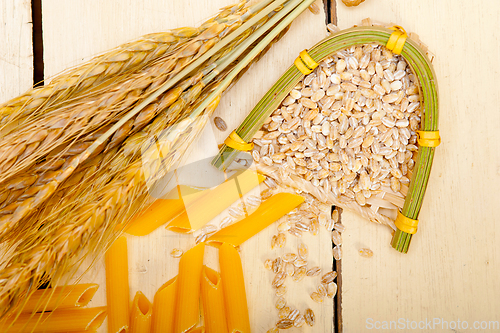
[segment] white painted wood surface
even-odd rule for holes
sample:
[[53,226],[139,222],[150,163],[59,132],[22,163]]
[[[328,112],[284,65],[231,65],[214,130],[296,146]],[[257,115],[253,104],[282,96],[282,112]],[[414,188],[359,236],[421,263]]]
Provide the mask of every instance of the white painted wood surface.
[[[500,328],[472,330],[475,321],[500,321],[500,249],[498,242],[500,227],[498,214],[500,179],[500,114],[499,109],[500,95],[497,83],[500,70],[500,33],[498,29],[500,2],[453,0],[426,1],[368,0],[358,7],[348,8],[337,0],[338,26],[343,29],[360,23],[363,18],[369,17],[377,21],[397,24],[416,33],[435,55],[434,66],[439,87],[440,107],[439,127],[442,139],[441,145],[437,148],[429,184],[420,215],[419,231],[414,237],[408,255],[399,254],[390,247],[391,234],[388,228],[369,223],[349,213],[343,214],[343,222],[346,226],[344,237],[342,313],[344,333],[378,331],[371,324],[402,320],[408,325],[417,325],[426,320],[437,322],[420,330],[427,332],[499,332]],[[374,255],[371,259],[363,258],[356,252],[362,247],[372,248]],[[379,330],[385,332],[399,332],[412,331],[411,327],[403,330]]]
[[[43,0],[44,53],[46,78],[52,76],[64,69],[89,59],[93,55],[104,51],[143,34],[184,26],[198,25],[221,7],[234,3],[233,0],[202,1],[184,0],[180,1],[156,0],[134,1],[120,1],[116,0],[98,1],[73,0],[69,1]],[[285,38],[274,46],[260,62],[252,67],[222,99],[215,115],[221,116],[228,123],[228,130],[222,133],[214,129],[217,142],[221,143],[230,132],[243,120],[246,115],[271,86],[292,63],[300,51],[311,46],[326,36],[324,12],[316,16],[306,10],[294,23]],[[178,260],[169,256],[171,249],[180,248],[185,251],[194,245],[194,236],[180,236],[160,228],[146,237],[129,237],[129,264],[130,294],[131,300],[137,290],[141,290],[152,301],[155,291],[164,283],[177,274]],[[264,259],[275,257],[277,252],[270,250],[271,237],[276,231],[276,223],[242,245],[242,256],[252,328],[253,332],[265,332],[279,319],[274,305],[275,299],[271,286],[272,274],[263,268]],[[288,330],[292,332],[333,332],[333,305],[331,300],[318,307],[308,296],[314,286],[312,278],[307,283],[295,284],[290,280],[287,284],[290,304],[304,311],[309,306],[316,310],[317,324],[313,330],[306,328]],[[332,267],[331,242],[328,233],[322,232],[320,240],[304,236],[304,241],[310,247],[310,259],[325,270]],[[102,285],[90,305],[94,306],[105,305],[105,286],[103,260],[99,260],[95,268],[87,273],[83,280],[96,282]],[[218,270],[217,250],[207,247],[205,263]],[[296,249],[297,242],[289,235],[288,250]],[[105,324],[98,332],[106,332]]]
[[31,1],[27,0],[0,1],[0,104],[22,93],[28,89],[33,85],[33,63],[32,40],[31,9]]

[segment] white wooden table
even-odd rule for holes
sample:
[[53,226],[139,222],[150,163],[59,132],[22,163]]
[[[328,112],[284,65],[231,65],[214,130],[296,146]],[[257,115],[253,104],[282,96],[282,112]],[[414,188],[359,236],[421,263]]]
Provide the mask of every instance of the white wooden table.
[[[500,95],[496,80],[500,71],[500,34],[496,26],[500,12],[500,1],[430,0],[411,1],[385,0],[367,0],[357,8],[347,8],[337,0],[336,18],[340,28],[347,28],[367,17],[383,22],[394,22],[418,34],[436,56],[434,62],[440,94],[440,130],[443,142],[437,149],[428,189],[420,216],[420,226],[407,255],[399,254],[390,247],[390,230],[363,220],[346,211],[341,218],[347,228],[343,238],[342,283],[342,328],[344,332],[369,332],[393,321],[410,325],[409,329],[384,331],[407,331],[425,321],[437,324],[430,330],[428,324],[423,331],[442,332],[471,332],[474,325],[497,325],[500,321],[500,248],[497,244],[500,228],[496,208],[500,203],[497,193],[500,186],[500,111]],[[232,0],[192,1],[146,0],[142,1],[94,0],[43,0],[43,25],[45,76],[49,77],[98,53],[146,33],[198,24],[220,7],[231,4]],[[307,11],[294,23],[290,32],[225,95],[216,113],[226,120],[229,129],[224,133],[214,131],[217,142],[221,142],[292,62],[299,52],[325,37],[324,14],[315,17]],[[14,97],[32,85],[31,19],[29,0],[6,0],[0,7],[0,102]],[[177,247],[187,250],[194,242],[192,237],[172,235],[161,228],[154,233],[142,238],[129,238],[131,298],[139,287],[151,301],[159,286],[176,274],[177,260],[169,256],[170,249]],[[265,332],[277,319],[270,283],[270,274],[262,268],[263,260],[274,254],[268,247],[276,226],[272,226],[242,246],[242,254],[253,332]],[[318,308],[319,323],[312,332],[333,332],[333,303]],[[100,283],[101,287],[91,305],[105,305],[103,265],[99,263],[84,279]],[[329,266],[330,245],[328,237],[324,235],[320,242],[304,240],[315,245],[312,251],[321,265]],[[304,307],[310,286],[304,285],[293,289],[291,303]],[[205,263],[217,269],[217,251],[208,250]],[[356,252],[364,246],[374,250],[373,258],[363,258]],[[499,328],[490,330],[480,329],[474,331],[496,332]],[[463,329],[465,321],[470,329]]]
[[[451,0],[430,1],[367,0],[356,8],[337,7],[338,24],[340,28],[347,28],[367,17],[383,22],[393,22],[417,33],[435,55],[434,64],[438,83],[440,103],[439,127],[443,143],[437,148],[427,191],[419,218],[419,231],[413,238],[408,255],[402,255],[390,248],[391,230],[363,220],[349,213],[342,214],[346,230],[344,238],[342,305],[342,314],[344,333],[374,331],[386,321],[404,320],[405,326],[432,321],[431,331],[427,323],[424,332],[500,332],[500,247],[498,243],[500,228],[498,213],[500,180],[500,91],[496,83],[500,72],[500,35],[497,24],[500,13],[500,2]],[[476,322],[495,321],[496,329],[472,329]],[[368,259],[360,257],[357,252],[360,247],[372,248],[374,256]],[[411,331],[411,327],[404,330],[383,330],[384,332]]]

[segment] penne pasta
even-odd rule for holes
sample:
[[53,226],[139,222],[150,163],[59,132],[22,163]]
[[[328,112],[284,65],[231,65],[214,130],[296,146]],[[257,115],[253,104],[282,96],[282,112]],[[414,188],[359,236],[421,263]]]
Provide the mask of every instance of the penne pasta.
[[220,274],[209,267],[204,266],[203,268],[201,280],[201,296],[203,307],[205,331],[208,333],[227,333],[228,331],[226,319],[226,314],[225,310],[223,289]]
[[219,247],[224,243],[228,243],[234,246],[238,246],[256,234],[264,229],[272,223],[292,210],[303,202],[304,198],[301,196],[289,193],[278,193],[262,203],[254,213],[242,220],[219,231],[207,239],[206,243],[212,246]]
[[154,296],[151,329],[151,333],[164,333],[172,332],[173,330],[176,311],[175,303],[177,287],[177,277],[170,280],[161,287],[159,289]]
[[142,292],[138,291],[135,296],[132,305],[130,316],[130,333],[149,333],[151,326],[151,320],[153,308],[150,302]]
[[106,276],[106,291],[108,311],[108,333],[124,333],[128,331],[129,325],[129,294],[128,271],[128,267],[127,244],[126,237],[122,236],[117,239],[107,251],[105,256]]
[[203,266],[203,262],[205,243],[202,242],[187,251],[181,258],[179,264],[179,271],[177,281],[177,288],[175,306],[176,312],[174,330],[175,333],[183,333],[196,326],[199,321],[200,317],[199,301],[200,295],[200,284],[201,274]]
[[225,243],[220,246],[219,253],[220,273],[222,282],[227,320],[228,331],[231,333],[239,332],[240,333],[250,333],[250,326],[248,310],[243,274],[242,263],[238,252],[231,244]]
[[59,309],[75,307],[82,307],[87,305],[95,294],[99,287],[97,284],[79,284],[77,285],[70,285],[44,289],[40,289],[34,292],[21,307],[23,312],[34,312],[51,311],[55,309]]
[[190,201],[200,197],[205,194],[204,191],[200,191],[188,186],[180,185],[170,191],[165,198],[156,200],[153,204],[137,215],[138,216],[133,217],[125,231],[128,234],[136,236],[143,236],[150,233],[166,223],[184,211],[187,204],[183,199],[181,193],[185,194],[189,192],[189,197]]
[[[263,181],[266,178],[252,170],[248,169],[227,179],[226,181],[214,188],[206,190],[206,194],[193,202],[187,209],[177,216],[167,225],[167,229],[175,232],[184,233],[189,233],[200,228],[207,223],[240,198]],[[188,208],[193,206],[193,210]]]
[[106,307],[97,307],[93,308],[78,308],[58,309],[51,312],[35,313],[23,313],[18,316],[14,322],[9,321],[9,317],[0,320],[0,332],[5,333],[14,333],[29,332],[33,333],[42,332],[46,333],[61,332],[95,331],[101,326],[106,316],[107,311]]

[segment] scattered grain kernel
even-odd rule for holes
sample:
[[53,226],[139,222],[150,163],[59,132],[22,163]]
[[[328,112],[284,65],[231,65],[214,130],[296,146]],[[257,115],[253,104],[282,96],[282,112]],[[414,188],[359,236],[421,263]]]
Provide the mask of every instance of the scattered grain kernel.
[[365,248],[361,248],[359,251],[359,253],[362,257],[369,258],[373,256],[373,251],[371,249]]
[[342,0],[343,3],[348,7],[358,6],[360,4],[366,0]]
[[322,297],[326,297],[327,293],[327,288],[325,284],[319,284],[317,288],[317,293]]
[[284,247],[286,243],[286,235],[284,233],[280,232],[277,236],[277,246],[280,248]]
[[331,298],[335,297],[335,296],[337,292],[337,284],[334,282],[332,282],[328,284],[327,289],[327,297]]
[[311,299],[316,302],[318,303],[322,303],[323,302],[323,298],[320,294],[316,292],[312,292],[310,295]]
[[276,302],[275,305],[276,309],[281,309],[286,306],[286,301],[283,297],[279,297]]
[[304,324],[305,323],[305,319],[303,315],[299,315],[295,318],[293,326],[298,327],[302,327]]
[[306,275],[310,277],[317,276],[321,273],[321,268],[317,266],[313,267],[308,270],[307,269]]
[[283,285],[284,282],[286,278],[286,274],[283,272],[279,272],[279,273],[275,275],[275,277],[272,282],[272,286],[275,288],[279,287],[279,286]]
[[279,297],[284,295],[285,293],[286,295],[287,290],[285,285],[282,285],[277,288],[276,289],[276,296],[278,296]]
[[271,249],[273,249],[277,247],[278,245],[277,246],[278,241],[278,237],[277,235],[273,235],[272,239],[271,240]]
[[342,255],[341,251],[341,247],[339,246],[335,246],[332,251],[333,256],[335,259],[336,260],[340,260]]
[[304,267],[301,267],[297,268],[293,276],[292,275],[292,280],[295,282],[300,282],[306,275],[306,268]]
[[321,278],[321,282],[325,284],[327,284],[331,283],[335,279],[337,275],[336,271],[332,271],[325,273]]
[[313,235],[317,235],[317,234],[319,231],[319,221],[318,223],[317,219],[313,219],[312,221],[311,219],[311,223],[309,228],[309,232]]
[[313,310],[309,308],[305,312],[304,317],[307,324],[312,327],[315,323],[315,316]]
[[293,312],[292,310],[288,316],[288,319],[293,320],[294,320],[299,316],[300,312],[298,309],[294,309]]
[[280,223],[277,228],[279,232],[280,231],[286,231],[290,229],[291,227],[289,222],[287,221],[283,221],[285,222]]
[[275,259],[272,264],[272,271],[277,274],[283,270],[283,263],[280,257],[279,257]]
[[296,260],[298,256],[296,255],[298,254],[292,253],[286,253],[286,254],[282,256],[282,260],[286,262],[292,262]]
[[299,257],[305,260],[307,259],[308,253],[308,247],[304,243],[300,243],[298,247],[298,253]]
[[183,251],[181,249],[175,248],[170,252],[171,257],[178,258],[182,256],[183,255]]
[[294,266],[297,267],[302,267],[307,265],[307,261],[303,259],[297,258],[293,263]]
[[294,227],[294,228],[289,229],[288,232],[292,235],[296,237],[300,237],[302,236],[302,232]]
[[332,242],[336,245],[340,245],[342,244],[342,240],[340,232],[338,230],[334,230],[331,232],[331,236]]
[[345,226],[343,224],[339,223],[335,223],[334,228],[334,229],[339,231],[341,233],[345,231]]
[[268,188],[270,189],[267,189],[261,192],[261,199],[264,200],[272,196],[273,192],[272,193],[272,189]]
[[334,222],[335,223],[337,223],[339,220],[339,211],[336,209],[335,209],[332,211],[331,218]]
[[198,235],[195,239],[195,243],[198,244],[202,242],[205,242],[207,238],[207,234],[202,233]]
[[326,230],[331,231],[333,230],[335,224],[334,219],[328,219],[326,224],[325,225]]
[[226,131],[227,129],[227,125],[225,121],[221,118],[219,117],[215,117],[214,119],[214,123],[217,128],[221,131]]
[[229,215],[236,219],[239,219],[244,216],[244,211],[242,209],[235,207],[230,207],[228,210]]
[[278,315],[280,319],[284,319],[288,317],[291,311],[290,307],[286,306],[284,308],[280,309]]
[[277,322],[276,327],[279,329],[288,329],[292,327],[293,325],[293,320],[287,319],[281,319],[281,320]]
[[261,198],[257,196],[253,195],[251,195],[246,199],[246,203],[250,206],[251,206],[255,207],[260,205],[261,202]]

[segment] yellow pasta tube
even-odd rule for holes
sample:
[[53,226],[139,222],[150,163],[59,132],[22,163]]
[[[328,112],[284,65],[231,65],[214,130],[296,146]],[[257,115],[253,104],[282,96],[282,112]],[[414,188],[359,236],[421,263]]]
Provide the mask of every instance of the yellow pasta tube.
[[222,282],[227,320],[228,330],[231,333],[237,332],[242,333],[250,333],[250,326],[247,302],[241,260],[238,252],[232,245],[225,243],[221,245],[219,252],[219,260],[221,273],[220,273]]
[[225,242],[235,246],[240,245],[247,240],[290,211],[303,202],[304,198],[301,196],[289,193],[278,193],[262,203],[254,213],[240,221],[221,230],[206,240],[207,244],[212,246],[219,247]]
[[124,333],[128,331],[129,323],[129,293],[128,270],[127,243],[125,236],[120,236],[107,251],[105,256],[106,274],[106,289],[108,312],[108,333]]
[[0,321],[0,332],[4,333],[33,332],[31,333],[43,332],[45,333],[60,332],[96,331],[101,325],[106,317],[106,307],[97,307],[93,308],[78,308],[58,309],[51,312],[35,313],[21,313],[14,322],[9,321],[9,317],[5,318]]
[[223,183],[212,189],[205,190],[206,194],[194,202],[183,212],[174,218],[166,227],[169,230],[181,233],[188,233],[198,229],[204,225],[245,194],[255,187],[266,178],[252,170],[248,169],[231,177]]
[[76,307],[82,307],[87,305],[95,294],[100,285],[94,284],[79,284],[77,285],[70,285],[44,289],[40,289],[34,292],[22,306],[22,312],[32,312],[51,311],[57,308],[58,309]]
[[199,321],[200,315],[199,307],[200,289],[200,281],[203,263],[205,243],[202,242],[192,248],[181,257],[179,264],[179,270],[177,282],[176,303],[175,307],[177,311],[174,328],[174,333],[183,333],[196,326]]
[[187,204],[183,199],[182,194],[186,195],[188,192],[190,201],[198,198],[204,195],[204,191],[200,191],[188,186],[180,185],[173,188],[165,198],[157,200],[150,206],[133,218],[129,224],[125,232],[131,235],[138,236],[143,236],[148,234],[169,221],[184,211]]
[[152,305],[150,302],[142,292],[138,291],[135,296],[132,305],[130,319],[130,333],[150,333],[152,312],[153,310]]
[[204,266],[201,279],[201,296],[203,307],[205,329],[207,333],[228,333],[225,310],[223,289],[220,274],[209,267]]
[[170,280],[161,287],[159,289],[154,296],[151,329],[151,333],[168,333],[173,331],[174,324],[174,320],[176,316],[176,310],[175,303],[177,287],[177,277]]

